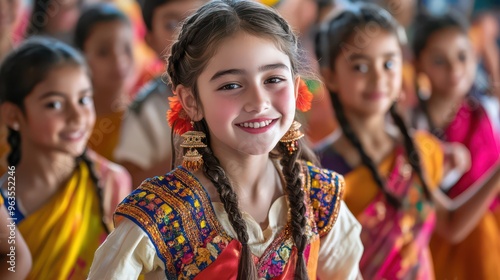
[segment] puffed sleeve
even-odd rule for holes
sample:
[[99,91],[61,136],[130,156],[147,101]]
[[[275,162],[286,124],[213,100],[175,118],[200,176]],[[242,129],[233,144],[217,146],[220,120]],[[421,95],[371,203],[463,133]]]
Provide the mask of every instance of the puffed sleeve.
[[98,249],[95,254],[88,279],[94,279],[99,280],[104,279],[111,280],[138,279],[140,274],[144,274],[146,280],[165,279],[164,265],[160,258],[157,256],[155,248],[149,238],[144,231],[133,222],[124,218]]
[[320,249],[319,253],[317,275],[319,279],[362,279],[359,270],[359,264],[363,251],[363,246],[360,238],[361,226],[342,200],[337,220],[334,227],[320,240]]

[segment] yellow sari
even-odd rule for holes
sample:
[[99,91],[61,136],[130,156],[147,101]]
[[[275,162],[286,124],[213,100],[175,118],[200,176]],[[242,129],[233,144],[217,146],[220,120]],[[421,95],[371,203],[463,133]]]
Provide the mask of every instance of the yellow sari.
[[102,215],[99,208],[100,202],[86,164],[82,161],[65,187],[57,192],[43,207],[20,222],[18,226],[21,233],[25,239],[33,257],[33,268],[27,279],[86,279],[92,262],[95,251],[105,238],[107,234],[101,222]]

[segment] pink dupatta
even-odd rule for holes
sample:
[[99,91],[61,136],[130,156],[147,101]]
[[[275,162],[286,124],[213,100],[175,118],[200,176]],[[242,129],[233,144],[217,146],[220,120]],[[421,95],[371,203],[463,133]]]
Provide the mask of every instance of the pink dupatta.
[[396,152],[394,164],[387,177],[386,182],[388,190],[401,199],[402,205],[397,209],[390,205],[380,192],[357,218],[363,226],[361,237],[365,250],[360,263],[360,269],[365,279],[433,279],[433,271],[428,248],[429,240],[435,226],[435,215],[433,207],[425,197],[421,184],[414,174],[403,153],[403,149],[399,148]]

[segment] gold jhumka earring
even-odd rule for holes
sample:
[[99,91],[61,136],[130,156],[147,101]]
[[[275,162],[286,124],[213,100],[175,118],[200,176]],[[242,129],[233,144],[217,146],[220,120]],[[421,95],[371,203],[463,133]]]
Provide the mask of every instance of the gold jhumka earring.
[[282,138],[280,140],[281,144],[282,142],[286,147],[290,155],[297,151],[298,147],[298,140],[304,136],[304,134],[299,130],[301,126],[301,125],[298,121],[293,121],[292,125]]
[[196,148],[204,148],[208,146],[201,141],[207,136],[203,132],[199,131],[188,131],[181,135],[184,139],[183,143],[180,146],[187,149],[186,153],[184,154],[183,159],[182,166],[192,172],[197,171],[203,164],[203,159],[201,155]]

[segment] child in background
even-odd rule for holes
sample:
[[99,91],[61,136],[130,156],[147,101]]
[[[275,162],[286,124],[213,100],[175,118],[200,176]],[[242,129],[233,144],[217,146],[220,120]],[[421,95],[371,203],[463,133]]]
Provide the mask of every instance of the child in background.
[[[396,103],[402,88],[402,53],[398,35],[398,24],[388,12],[372,4],[351,5],[323,24],[317,37],[317,51],[322,63],[322,72],[325,83],[330,91],[335,113],[341,128],[333,142],[324,148],[322,162],[325,167],[337,170],[344,175],[347,183],[345,201],[362,226],[361,238],[365,249],[360,262],[361,273],[365,279],[433,279],[433,271],[429,249],[429,240],[434,229],[453,242],[464,238],[474,227],[500,189],[500,184],[488,184],[472,189],[455,201],[451,201],[438,189],[443,173],[443,154],[440,142],[428,133],[419,130],[411,134],[396,109]],[[388,112],[396,126],[387,123]],[[500,179],[500,174],[494,174],[494,179]]]
[[121,125],[128,102],[128,94],[134,82],[134,59],[132,53],[133,39],[131,26],[127,16],[112,4],[104,3],[88,7],[82,14],[76,26],[75,44],[84,54],[92,74],[92,84],[94,92],[95,105],[97,118],[95,127],[89,141],[89,147],[109,160],[113,160],[113,153],[118,143]]
[[315,167],[309,160],[310,152],[301,139],[300,123],[294,122],[296,103],[299,109],[307,108],[307,91],[298,91],[300,82],[297,40],[286,21],[272,10],[254,1],[209,1],[184,22],[177,41],[172,45],[167,71],[176,96],[170,99],[169,124],[186,140],[180,145],[186,148],[183,165],[164,175],[148,179],[120,204],[115,215],[117,227],[96,253],[89,279],[109,279],[136,278],[142,271],[147,279],[278,279],[355,279],[358,274],[358,263],[362,250],[359,239],[360,226],[342,202],[343,178],[333,172]]
[[14,29],[19,18],[20,12],[20,4],[21,0],[11,0],[7,1],[1,1],[0,4],[0,63],[2,62],[4,57],[10,52],[13,46],[13,35]]
[[[130,107],[122,123],[120,138],[114,154],[114,159],[126,168],[132,174],[133,185],[137,186],[145,179],[171,170],[172,154],[171,131],[165,119],[165,114],[168,109],[168,97],[172,96],[171,90],[165,83],[160,74],[143,87]],[[205,1],[195,0],[183,1],[161,0],[145,0],[143,4],[143,18],[147,28],[145,40],[156,53],[160,57],[169,55],[170,47],[176,37],[176,30],[181,22],[191,13],[201,6]],[[164,69],[164,62],[161,67]]]
[[26,30],[28,36],[39,35],[49,36],[69,44],[73,44],[74,29],[82,7],[82,0],[33,0],[31,8],[31,15]]
[[[453,144],[460,143],[470,150],[471,168],[461,176],[456,176],[455,180],[442,186],[443,191],[451,198],[455,198],[478,184],[493,184],[500,185],[500,180],[487,180],[491,175],[499,173],[500,145],[500,123],[498,99],[478,92],[473,84],[477,62],[469,39],[467,25],[458,17],[453,15],[433,16],[420,17],[415,35],[414,48],[416,60],[416,69],[427,76],[430,82],[432,91],[429,98],[421,101],[421,107],[417,109],[413,119],[417,128],[427,129],[443,140]],[[484,213],[476,227],[459,244],[454,244],[436,234],[431,241],[431,248],[437,279],[500,279],[500,267],[497,262],[500,258],[500,199],[498,195],[489,206],[489,210]]]
[[[0,69],[0,100],[2,117],[9,128],[8,142],[11,149],[8,158],[9,167],[15,167],[16,187],[14,217],[20,232],[25,239],[33,258],[33,267],[27,279],[81,279],[87,275],[95,251],[112,228],[112,215],[116,206],[130,191],[130,177],[124,168],[109,162],[90,150],[86,151],[86,146],[96,118],[92,100],[93,93],[88,70],[82,56],[75,50],[61,42],[46,38],[34,38],[24,42],[6,58]],[[1,192],[7,208],[11,203],[8,186],[8,173],[0,178]]]

